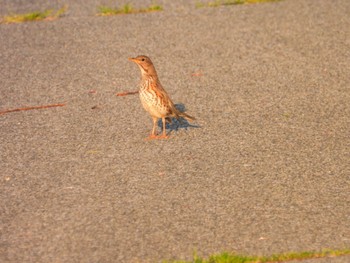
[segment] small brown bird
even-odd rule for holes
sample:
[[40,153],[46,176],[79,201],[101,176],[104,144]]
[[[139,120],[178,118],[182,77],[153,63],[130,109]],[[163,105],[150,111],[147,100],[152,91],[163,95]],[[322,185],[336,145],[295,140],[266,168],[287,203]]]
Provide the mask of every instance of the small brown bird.
[[[153,64],[149,57],[141,55],[134,58],[129,58],[129,60],[135,62],[139,67],[141,71],[141,80],[139,94],[141,102],[144,108],[151,116],[153,120],[153,128],[151,133],[150,138],[169,138],[166,134],[166,121],[171,122],[171,116],[179,120],[181,119],[181,117],[191,121],[196,119],[195,118],[183,112],[181,112],[177,109],[167,93],[162,86],[158,78],[157,73]],[[161,117],[163,126],[163,132],[161,136],[157,136],[156,129],[157,121]]]

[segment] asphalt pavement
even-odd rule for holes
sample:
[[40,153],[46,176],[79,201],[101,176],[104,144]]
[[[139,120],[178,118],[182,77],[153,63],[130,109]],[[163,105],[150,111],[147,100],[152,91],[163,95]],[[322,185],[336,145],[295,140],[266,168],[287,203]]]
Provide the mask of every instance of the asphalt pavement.
[[[68,3],[68,13],[59,20],[16,24],[0,24],[0,111],[12,109],[61,103],[66,106],[5,113],[0,116],[0,262],[159,262],[166,259],[191,259],[194,253],[204,257],[225,251],[253,255],[265,255],[294,251],[350,248],[350,0],[287,0],[273,3],[202,8],[195,8],[196,1],[156,1],[165,8],[160,12],[104,17],[96,16],[97,6],[111,1],[0,1],[0,14],[28,12],[43,8],[56,8]],[[139,69],[126,58],[143,54],[151,57],[164,87],[175,102],[198,121],[168,126],[169,140],[145,140],[152,128],[152,120],[142,107],[137,95],[118,97],[116,93],[136,90],[140,77]],[[311,262],[350,262],[350,256],[330,259],[316,259]],[[153,1],[131,1],[136,8],[146,6]]]

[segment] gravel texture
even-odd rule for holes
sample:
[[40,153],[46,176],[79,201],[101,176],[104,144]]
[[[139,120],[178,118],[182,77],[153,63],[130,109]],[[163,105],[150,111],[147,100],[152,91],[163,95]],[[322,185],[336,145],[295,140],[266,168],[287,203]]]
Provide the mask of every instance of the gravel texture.
[[[0,262],[158,262],[164,259],[190,259],[195,251],[202,256],[225,251],[257,255],[328,248],[341,249],[350,246],[350,0],[287,0],[275,3],[195,9],[195,1],[158,1],[164,8],[163,12],[105,17],[96,16],[96,6],[111,1],[16,1],[0,0],[0,14],[31,11],[41,8],[57,8],[68,2],[69,12],[56,21],[0,25],[0,110],[59,103],[67,103],[64,107],[0,114]],[[153,123],[136,96],[116,97],[115,93],[136,90],[140,76],[139,69],[126,58],[141,54],[149,55],[153,60],[163,85],[174,100],[198,119],[194,124],[169,127],[171,139],[145,141]],[[349,256],[312,262],[349,263]],[[131,1],[136,6],[146,6],[153,1]]]

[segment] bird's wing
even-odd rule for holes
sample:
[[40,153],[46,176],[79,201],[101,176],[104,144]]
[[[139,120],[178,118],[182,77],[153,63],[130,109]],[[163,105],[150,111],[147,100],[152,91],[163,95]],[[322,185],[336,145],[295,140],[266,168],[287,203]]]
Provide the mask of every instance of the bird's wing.
[[177,110],[176,109],[173,102],[172,101],[170,97],[166,91],[163,87],[159,81],[156,86],[155,84],[154,90],[156,94],[161,100],[164,104],[166,106],[169,108],[170,113],[173,113],[173,109]]
[[186,119],[187,120],[192,121],[196,119],[184,112],[179,111],[175,106],[173,102],[170,98],[168,94],[165,90],[160,83],[158,83],[156,91],[158,96],[159,95],[162,99],[163,103],[167,106],[169,115],[174,117],[178,119],[182,117]]

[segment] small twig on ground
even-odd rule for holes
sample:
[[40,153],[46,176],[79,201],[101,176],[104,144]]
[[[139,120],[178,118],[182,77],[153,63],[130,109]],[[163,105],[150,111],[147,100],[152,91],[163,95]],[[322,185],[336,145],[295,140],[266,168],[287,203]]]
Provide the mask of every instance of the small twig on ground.
[[193,77],[199,77],[204,75],[200,72],[195,72],[190,75]]
[[67,105],[65,104],[51,104],[49,105],[35,106],[27,107],[12,109],[1,111],[0,110],[0,115],[2,114],[14,112],[21,111],[33,110],[38,109],[42,109],[56,107],[61,107]]
[[133,95],[138,93],[138,91],[132,91],[128,92],[116,93],[116,96],[122,96]]

